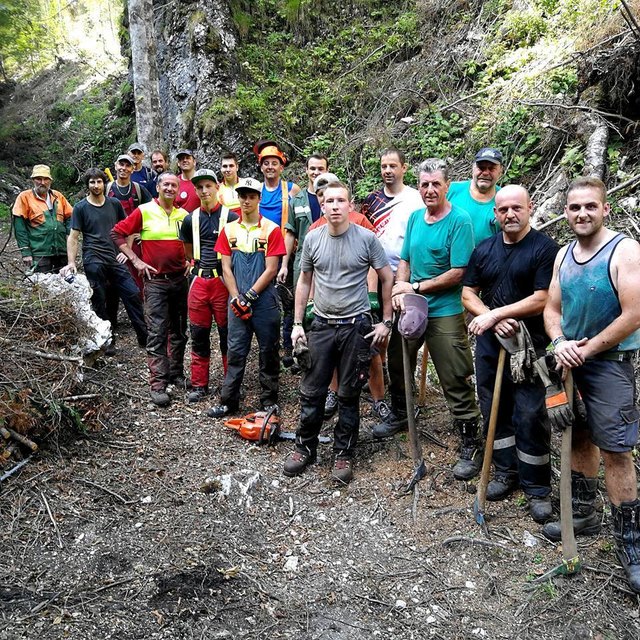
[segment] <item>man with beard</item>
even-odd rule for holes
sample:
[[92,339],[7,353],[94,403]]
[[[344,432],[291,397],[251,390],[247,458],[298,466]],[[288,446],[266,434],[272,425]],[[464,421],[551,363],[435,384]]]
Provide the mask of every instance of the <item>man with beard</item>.
[[[119,261],[117,252],[110,234],[117,222],[125,219],[125,212],[118,200],[104,196],[107,175],[97,168],[91,168],[85,173],[84,182],[88,192],[88,196],[74,206],[71,221],[71,230],[67,240],[67,254],[68,264],[60,272],[63,276],[77,272],[75,263],[78,251],[79,237],[82,233],[82,257],[85,274],[93,291],[91,300],[94,311],[100,318],[110,321],[113,329],[117,324],[107,305],[108,291],[112,288],[123,303],[141,346],[146,346],[147,332],[139,290],[125,266]],[[113,336],[112,346],[116,342]]]
[[152,193],[153,197],[157,197],[157,185],[158,177],[164,172],[169,170],[169,158],[165,151],[158,149],[154,149],[151,154],[151,163],[153,170],[155,173],[154,187]]
[[72,213],[71,205],[61,193],[51,189],[52,179],[50,166],[40,164],[34,166],[31,175],[33,183],[32,189],[21,192],[14,203],[12,211],[16,240],[25,267],[33,272],[48,273],[57,273],[66,263],[66,241]]
[[[639,415],[634,375],[633,358],[640,346],[640,245],[633,239],[605,227],[604,222],[610,212],[605,185],[598,178],[578,178],[569,187],[565,209],[569,225],[576,239],[558,252],[544,316],[546,331],[552,341],[556,360],[564,373],[570,370],[586,409],[586,421],[577,419],[572,434],[572,465],[573,528],[576,534],[596,535],[601,529],[601,517],[595,506],[598,490],[598,477],[601,455],[604,461],[604,476],[610,504],[618,555],[632,590],[640,594],[640,502],[637,495],[637,479],[632,452],[638,440]],[[551,522],[544,526],[543,533],[552,540],[561,540],[560,522]]]
[[[175,207],[174,203],[179,186],[179,178],[165,171],[158,180],[158,198],[137,208],[130,216],[116,224],[111,237],[144,279],[144,309],[148,331],[147,350],[150,375],[150,394],[152,402],[158,406],[167,406],[171,399],[167,392],[168,385],[185,386],[183,363],[186,344],[188,283],[186,276],[191,266],[186,260],[183,244],[179,237],[180,227],[187,214],[185,210]],[[138,257],[127,244],[127,238],[133,234],[140,234],[142,258]]]
[[485,239],[494,235],[500,231],[500,227],[494,216],[495,196],[500,187],[496,186],[503,172],[503,157],[501,152],[495,148],[484,147],[477,152],[472,167],[472,179],[467,181],[453,182],[446,197],[452,204],[466,211],[472,220],[474,235],[474,241],[476,246]]

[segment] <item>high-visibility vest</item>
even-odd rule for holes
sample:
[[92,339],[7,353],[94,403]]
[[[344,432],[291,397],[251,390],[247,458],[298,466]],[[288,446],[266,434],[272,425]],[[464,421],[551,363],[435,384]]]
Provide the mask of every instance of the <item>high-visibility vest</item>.
[[[196,261],[200,260],[201,251],[200,234],[200,206],[192,214],[192,225],[193,247],[193,257]],[[229,213],[229,209],[227,207],[221,206],[218,230],[219,234],[220,232],[227,222]],[[221,256],[218,252],[217,256],[220,260]]]
[[141,241],[150,240],[179,240],[181,224],[188,212],[181,208],[173,208],[170,214],[167,214],[165,210],[155,201],[143,204],[138,207],[142,215],[142,228],[140,234]]
[[[261,232],[259,237],[257,240],[257,244],[255,251],[266,253],[269,232],[270,232],[268,221],[266,218],[261,218],[259,223],[261,226]],[[233,221],[227,225],[225,231],[230,248],[233,252],[239,250],[237,243],[237,228],[239,224],[239,221]]]

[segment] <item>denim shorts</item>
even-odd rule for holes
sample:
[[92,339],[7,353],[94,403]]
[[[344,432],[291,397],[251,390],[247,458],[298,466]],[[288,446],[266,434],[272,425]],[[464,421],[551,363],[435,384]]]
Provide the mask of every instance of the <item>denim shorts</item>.
[[[584,402],[587,414],[587,424],[593,444],[606,451],[613,452],[628,452],[637,444],[639,428],[640,412],[636,403],[634,372],[632,362],[621,362],[602,360],[589,360],[583,365],[573,370],[574,380]],[[580,421],[577,421],[576,427],[580,428]]]

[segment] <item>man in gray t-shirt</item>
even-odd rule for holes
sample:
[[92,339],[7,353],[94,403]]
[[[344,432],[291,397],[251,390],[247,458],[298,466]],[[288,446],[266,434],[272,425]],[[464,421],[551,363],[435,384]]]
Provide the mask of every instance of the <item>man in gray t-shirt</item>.
[[[285,461],[283,473],[288,476],[298,475],[315,460],[319,433],[322,425],[327,391],[334,369],[338,370],[339,386],[338,391],[339,407],[338,420],[334,428],[334,455],[333,478],[345,484],[352,479],[352,463],[359,430],[359,399],[361,389],[368,376],[372,346],[381,344],[390,333],[392,322],[391,292],[393,277],[384,249],[373,233],[349,222],[350,196],[348,188],[343,183],[331,183],[326,187],[322,209],[328,224],[309,233],[305,240],[301,262],[301,273],[297,284],[292,341],[297,350],[308,345],[308,367],[305,371],[300,386],[301,411],[294,452]],[[382,288],[383,321],[372,327],[367,288],[367,274],[371,267],[377,272]],[[315,317],[306,335],[302,323],[313,279],[315,288],[314,301]]]

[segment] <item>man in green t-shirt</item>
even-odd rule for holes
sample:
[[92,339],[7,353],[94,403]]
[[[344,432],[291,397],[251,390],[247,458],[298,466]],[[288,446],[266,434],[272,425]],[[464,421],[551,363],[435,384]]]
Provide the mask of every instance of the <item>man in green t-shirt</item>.
[[[462,209],[451,205],[446,196],[449,185],[447,165],[443,160],[432,158],[422,162],[419,168],[419,191],[426,208],[415,211],[409,218],[392,293],[393,308],[397,311],[403,311],[405,293],[416,293],[426,296],[429,307],[428,324],[424,334],[418,339],[408,341],[411,369],[415,370],[418,350],[424,341],[427,345],[448,405],[461,437],[460,457],[453,469],[454,477],[467,480],[478,474],[482,457],[481,440],[478,436],[478,420],[480,415],[471,378],[474,370],[461,299],[462,278],[474,247],[472,225],[469,215]],[[372,427],[373,436],[379,438],[392,435],[407,428],[401,337],[395,330],[389,341],[388,356],[392,413],[389,419]]]
[[451,183],[447,194],[447,198],[451,204],[464,210],[468,213],[472,221],[475,245],[501,231],[494,215],[495,198],[496,192],[501,188],[496,185],[503,173],[503,157],[501,152],[494,148],[484,147],[476,154],[472,168],[472,180]]

